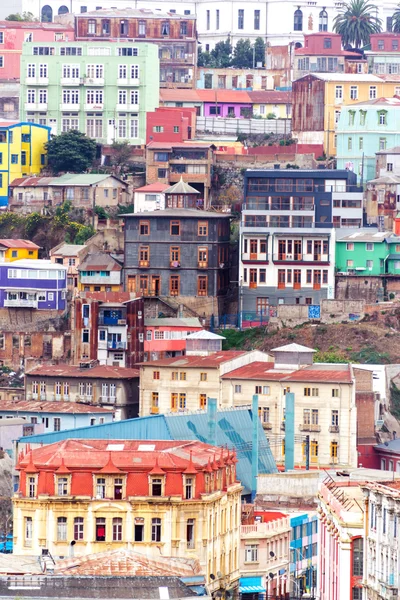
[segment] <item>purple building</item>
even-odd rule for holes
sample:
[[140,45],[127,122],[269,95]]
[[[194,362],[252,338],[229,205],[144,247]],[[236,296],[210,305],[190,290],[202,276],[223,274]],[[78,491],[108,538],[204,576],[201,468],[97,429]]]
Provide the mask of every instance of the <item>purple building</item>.
[[41,310],[64,310],[66,306],[66,267],[47,260],[24,259],[0,264],[0,308],[29,308]]
[[250,118],[252,115],[252,109],[253,105],[249,94],[245,91],[218,89],[213,90],[209,89],[205,90],[197,90],[198,95],[203,104],[203,115],[206,117],[221,117],[244,118]]

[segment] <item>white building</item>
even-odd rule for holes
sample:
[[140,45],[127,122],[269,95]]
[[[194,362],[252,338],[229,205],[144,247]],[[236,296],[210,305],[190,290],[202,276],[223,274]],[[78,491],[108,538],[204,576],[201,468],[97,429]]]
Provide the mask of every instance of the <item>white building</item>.
[[163,210],[165,209],[165,196],[164,191],[170,187],[169,185],[157,182],[134,189],[134,213],[140,213],[148,211]]
[[365,544],[364,544],[366,571],[364,578],[366,582],[367,596],[368,600],[391,600],[398,597],[400,585],[400,487],[398,480],[384,483],[369,483],[362,487],[366,498],[368,519],[365,523]]
[[[321,31],[332,31],[334,17],[342,3],[335,0],[317,0],[313,2],[306,0],[249,0],[244,3],[238,0],[172,0],[168,3],[162,0],[42,0],[11,0],[7,3],[1,1],[0,18],[4,18],[11,12],[30,11],[38,18],[45,7],[50,6],[54,15],[70,12],[79,13],[104,8],[149,8],[157,10],[172,10],[179,14],[195,14],[197,18],[197,29],[203,49],[212,49],[218,41],[225,40],[229,37],[234,45],[241,38],[255,39],[260,36],[272,45],[287,44],[291,42],[303,42],[303,34]],[[382,0],[376,3],[379,17],[383,19],[383,28],[387,28],[387,21],[392,16],[397,4],[397,0]]]

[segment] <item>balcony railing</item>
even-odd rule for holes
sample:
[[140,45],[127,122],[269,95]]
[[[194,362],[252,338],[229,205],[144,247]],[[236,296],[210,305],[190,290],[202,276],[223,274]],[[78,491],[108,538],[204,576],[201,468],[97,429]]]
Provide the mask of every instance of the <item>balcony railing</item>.
[[199,261],[198,264],[198,268],[205,269],[208,267],[208,263],[205,261]]
[[283,253],[273,254],[273,262],[320,262],[329,263],[330,259],[330,254],[313,254]]
[[4,302],[4,306],[6,307],[23,308],[36,308],[38,307],[38,303],[36,299],[11,299],[5,299]]
[[340,430],[339,425],[331,425],[329,428],[329,432],[332,433],[339,433]]
[[105,326],[109,325],[112,326],[120,325],[123,326],[127,324],[126,318],[121,316],[122,317],[103,316],[101,313],[98,318],[98,325]]
[[107,349],[112,350],[125,350],[127,345],[126,342],[118,341],[107,341]]
[[175,268],[179,268],[181,267],[181,263],[178,261],[170,261],[170,268],[177,269]]
[[304,423],[299,425],[299,429],[300,431],[319,432],[321,431],[321,426],[317,424],[304,424]]
[[150,267],[150,260],[139,260],[139,265],[137,265],[141,268],[146,268]]
[[116,402],[116,397],[112,396],[102,396],[99,398],[99,402],[105,404],[115,404]]

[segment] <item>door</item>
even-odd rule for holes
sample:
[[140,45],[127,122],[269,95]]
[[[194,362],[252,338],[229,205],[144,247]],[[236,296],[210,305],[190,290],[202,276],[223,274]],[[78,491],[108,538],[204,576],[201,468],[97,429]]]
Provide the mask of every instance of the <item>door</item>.
[[160,276],[152,276],[151,283],[151,288],[152,296],[159,296],[160,294]]
[[115,140],[115,119],[110,119],[108,120],[107,129],[107,144],[112,144]]

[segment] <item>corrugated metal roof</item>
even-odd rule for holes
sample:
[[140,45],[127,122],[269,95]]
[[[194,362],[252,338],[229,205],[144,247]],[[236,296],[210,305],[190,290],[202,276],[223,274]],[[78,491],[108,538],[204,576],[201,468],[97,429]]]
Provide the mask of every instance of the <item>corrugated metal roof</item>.
[[145,326],[150,327],[154,326],[159,327],[164,327],[162,326],[171,327],[188,327],[192,328],[196,327],[199,328],[203,328],[198,318],[191,317],[185,318],[172,318],[145,318]]
[[191,340],[196,339],[211,340],[215,340],[220,339],[222,340],[227,338],[225,337],[206,330],[200,330],[202,331],[195,332],[187,336],[187,339]]
[[256,90],[248,92],[248,94],[252,102],[252,103],[275,104],[292,104],[292,92],[286,92],[271,90]]
[[81,414],[96,413],[107,413],[112,415],[112,411],[105,408],[72,402],[60,401],[45,401],[23,400],[18,401],[10,400],[0,400],[0,412],[6,412],[43,413]]
[[310,353],[310,352],[314,353],[317,351],[313,349],[296,343],[293,343],[278,347],[270,350],[270,352],[279,352]]
[[183,181],[182,176],[181,176],[180,180],[175,184],[169,187],[165,190],[164,191],[165,194],[199,194],[200,192],[191,186],[187,183]]
[[[24,437],[23,442],[33,444],[49,444],[72,438],[76,439],[135,440],[197,440],[207,443],[210,435],[209,428],[209,417],[207,412],[181,414],[157,415],[62,431]],[[251,489],[251,455],[253,426],[251,414],[251,410],[247,408],[232,409],[217,411],[217,423],[215,439],[217,445],[226,445],[230,449],[236,450],[238,460],[237,467],[238,477],[244,487],[243,493],[248,493]],[[275,473],[277,469],[270,448],[260,421],[258,419],[259,437],[259,473]]]
[[227,362],[233,359],[246,354],[246,351],[220,351],[208,356],[196,356],[198,355],[168,358],[140,363],[144,366],[173,367],[197,368],[200,367],[218,368],[220,364]]
[[120,214],[120,218],[137,218],[142,220],[145,219],[165,217],[170,218],[187,218],[210,219],[232,218],[231,216],[223,213],[215,213],[203,210],[191,209],[165,209],[167,210],[147,211],[144,218],[144,213],[134,213]]
[[94,11],[79,14],[79,18],[101,17],[130,18],[143,18],[147,17],[151,19],[157,19],[196,20],[196,14],[182,15],[173,12],[169,12],[167,11],[163,12],[155,10],[155,11],[150,8],[137,9],[129,8],[114,8],[104,8]]
[[50,251],[50,255],[60,255],[66,257],[77,256],[80,251],[86,247],[85,245],[69,244],[65,243],[51,250]]
[[203,102],[214,103],[232,103],[251,104],[252,101],[247,91],[218,89],[213,89],[201,90],[197,90],[199,99]]
[[51,184],[53,186],[66,186],[64,185],[72,186],[76,185],[83,186],[87,185],[88,186],[96,184],[101,182],[109,178],[117,179],[126,185],[126,184],[114,176],[110,174],[86,174],[74,174],[68,173],[66,174],[52,179]]
[[169,185],[157,182],[134,189],[134,192],[148,192],[146,193],[155,192],[161,193],[164,192],[169,186]]
[[31,241],[22,239],[0,239],[0,246],[3,246],[9,248],[27,249],[30,250],[36,249],[40,249],[40,246],[37,245]]
[[120,264],[113,258],[109,254],[103,253],[93,253],[87,255],[80,264],[77,271],[95,270],[96,271],[122,271],[122,265]]
[[77,366],[63,364],[61,365],[42,365],[35,367],[31,370],[26,372],[26,376],[40,376],[63,377],[91,378],[104,379],[129,379],[139,377],[139,370],[134,368],[116,367],[108,365],[101,365],[90,368],[86,368],[82,369]]

